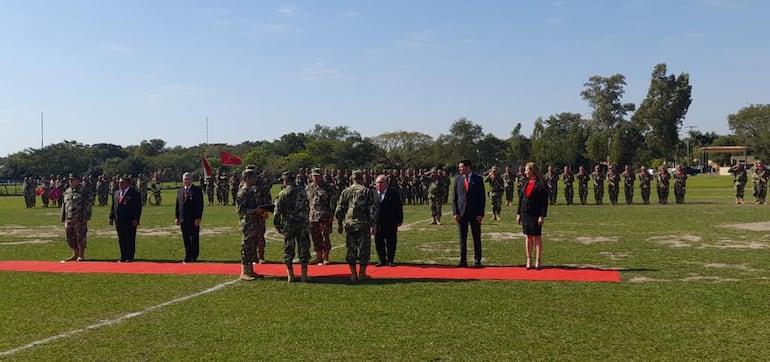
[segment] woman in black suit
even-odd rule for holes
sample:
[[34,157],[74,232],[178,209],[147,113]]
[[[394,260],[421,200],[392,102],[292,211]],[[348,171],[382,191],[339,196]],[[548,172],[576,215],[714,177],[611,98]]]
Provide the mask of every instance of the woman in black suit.
[[535,162],[528,162],[525,167],[525,173],[526,179],[521,192],[517,212],[517,224],[522,225],[523,232],[526,236],[526,270],[531,269],[532,250],[534,245],[536,252],[535,268],[540,271],[541,265],[542,239],[542,226],[547,215],[548,201],[548,189],[544,179]]

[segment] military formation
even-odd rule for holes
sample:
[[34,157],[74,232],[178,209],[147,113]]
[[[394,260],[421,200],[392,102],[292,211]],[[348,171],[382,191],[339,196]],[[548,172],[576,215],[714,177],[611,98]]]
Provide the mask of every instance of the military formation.
[[770,171],[764,165],[763,161],[756,161],[750,169],[746,169],[742,163],[739,163],[729,169],[729,173],[733,175],[734,190],[736,199],[736,204],[745,204],[744,200],[745,188],[750,178],[751,179],[754,202],[757,204],[765,204],[768,187],[768,178],[770,178]]
[[[40,196],[43,207],[62,207],[62,197],[69,187],[68,178],[57,175],[51,175],[47,178],[39,178],[27,177],[22,180],[22,191],[26,207],[31,208],[36,207],[37,196]],[[91,201],[93,206],[107,206],[110,198],[119,188],[118,181],[121,176],[109,177],[105,175],[95,177],[88,175],[79,176],[80,184]],[[145,205],[148,201],[153,205],[160,205],[162,199],[161,195],[162,185],[158,173],[148,180],[145,175],[140,173],[137,177],[126,175],[122,176],[131,180],[131,184],[140,194]]]

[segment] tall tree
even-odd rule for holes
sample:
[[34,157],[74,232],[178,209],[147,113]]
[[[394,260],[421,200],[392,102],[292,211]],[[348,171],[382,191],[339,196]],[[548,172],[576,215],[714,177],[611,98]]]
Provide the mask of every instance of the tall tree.
[[679,130],[692,101],[691,94],[692,88],[689,82],[689,77],[688,73],[682,73],[678,76],[666,75],[667,69],[665,62],[655,66],[652,73],[650,85],[647,96],[631,119],[645,136],[646,143],[656,157],[661,157],[665,160],[672,160],[676,153],[676,146],[679,142]]
[[609,153],[618,134],[614,130],[620,123],[625,121],[626,114],[634,111],[635,107],[634,103],[623,103],[622,98],[625,92],[624,88],[626,84],[624,75],[616,74],[609,77],[595,76],[591,77],[588,82],[584,84],[585,89],[581,92],[581,96],[593,109],[592,115],[589,127],[591,132],[586,145],[588,157],[595,161],[607,160],[611,162]]
[[[535,130],[532,137],[532,150],[534,158],[537,162],[545,166],[562,166],[567,165],[573,168],[578,165],[584,162],[585,147],[587,138],[586,122],[579,113],[559,113],[544,120],[540,119],[536,120]],[[542,128],[542,132],[537,130]]]
[[476,124],[464,117],[462,117],[451,124],[448,135],[441,134],[436,141],[444,145],[447,152],[446,156],[452,159],[451,164],[456,164],[459,159],[470,159],[478,162],[479,155],[478,142],[485,136],[481,126]]
[[431,147],[433,143],[433,138],[425,133],[415,132],[398,131],[384,133],[372,138],[372,142],[381,149],[380,156],[380,160],[387,168],[412,168],[422,166],[425,161],[431,160],[426,154],[432,152]]
[[759,105],[751,105],[743,108],[735,114],[728,115],[728,123],[730,128],[735,134],[737,138],[745,141],[745,145],[753,152],[755,156],[761,159],[768,159],[770,156],[770,104],[763,104]]
[[517,123],[511,133],[511,137],[507,140],[510,145],[510,155],[508,160],[511,166],[521,165],[530,160],[531,139],[521,134],[521,130],[522,126],[521,123]]

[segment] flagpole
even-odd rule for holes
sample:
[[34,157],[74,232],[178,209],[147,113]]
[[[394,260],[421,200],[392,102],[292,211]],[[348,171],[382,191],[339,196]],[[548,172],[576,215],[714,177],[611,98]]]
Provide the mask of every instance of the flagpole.
[[205,126],[206,132],[206,144],[210,143],[209,142],[209,132],[208,121],[208,117],[206,117],[206,122]]
[[41,124],[41,150],[43,149],[44,141],[44,123],[43,112],[41,112],[41,120],[40,118]]

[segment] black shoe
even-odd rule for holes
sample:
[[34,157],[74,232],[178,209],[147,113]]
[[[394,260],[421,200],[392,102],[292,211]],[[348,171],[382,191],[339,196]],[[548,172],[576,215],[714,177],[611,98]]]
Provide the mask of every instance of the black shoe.
[[474,268],[483,268],[483,266],[481,262],[477,262],[474,264]]
[[395,263],[391,261],[391,262],[388,263],[389,268],[390,267],[394,267],[395,265]]
[[375,264],[375,267],[379,267],[384,266],[387,264],[384,262],[379,262]]
[[467,262],[461,262],[456,266],[459,267],[466,267],[468,266]]

